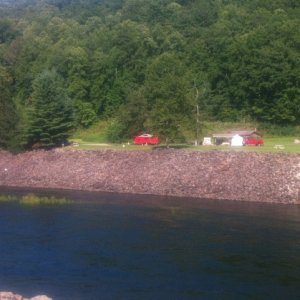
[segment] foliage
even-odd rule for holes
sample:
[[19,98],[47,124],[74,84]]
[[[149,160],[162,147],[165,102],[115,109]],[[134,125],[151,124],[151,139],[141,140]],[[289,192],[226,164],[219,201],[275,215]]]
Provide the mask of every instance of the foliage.
[[130,138],[145,131],[146,121],[148,116],[147,101],[145,95],[144,89],[140,89],[136,90],[134,89],[130,91],[127,97],[127,104],[123,107],[120,108],[119,118],[118,116],[119,121],[123,126],[125,128],[124,137]]
[[12,79],[9,73],[5,68],[0,65],[0,148],[9,148],[12,138],[15,133],[15,129],[17,122],[17,116],[15,104],[12,100],[12,94],[10,88],[12,83]]
[[[283,127],[298,126],[300,119],[300,2],[295,0],[232,0],[228,1],[210,0],[185,1],[157,0],[48,0],[44,1],[16,0],[0,8],[0,34],[0,147],[9,147],[14,136],[14,144],[21,143],[22,135],[15,132],[30,124],[28,146],[41,141],[46,148],[57,145],[67,138],[71,123],[69,117],[73,111],[75,129],[90,127],[98,121],[110,119],[114,120],[107,132],[108,140],[118,141],[146,130],[159,134],[164,139],[180,141],[186,129],[196,131],[196,106],[200,110],[198,116],[199,125],[208,121],[239,122],[244,120]],[[53,139],[49,129],[55,127],[52,116],[58,115],[58,102],[62,103],[60,121],[65,125],[64,134]],[[46,70],[56,70],[56,74],[50,76]],[[43,112],[43,116],[38,116],[37,111]],[[194,96],[197,88],[198,96]]]
[[76,106],[76,116],[77,120],[76,120],[79,125],[86,128],[90,126],[95,122],[97,117],[95,112],[91,103],[79,102]]
[[116,143],[117,142],[121,142],[123,138],[126,127],[118,121],[113,119],[111,123],[106,130],[106,138],[108,142]]
[[263,123],[259,125],[261,129],[262,130],[268,133],[268,135],[275,136],[283,137],[284,136],[294,136],[300,138],[300,126],[295,126],[287,125],[285,126],[267,123]]
[[36,144],[44,148],[49,148],[59,146],[67,141],[70,134],[70,130],[72,127],[72,110],[62,86],[60,78],[55,71],[50,71],[46,70],[39,75],[33,83],[33,91],[32,96],[33,106],[31,111],[29,112],[30,116],[30,122],[27,134],[28,136],[28,145],[32,146]]

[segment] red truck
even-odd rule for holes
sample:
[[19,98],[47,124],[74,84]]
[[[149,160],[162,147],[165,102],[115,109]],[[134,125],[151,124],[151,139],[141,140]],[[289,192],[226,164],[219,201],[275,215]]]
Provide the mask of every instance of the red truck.
[[160,141],[158,137],[150,134],[141,134],[143,135],[135,136],[133,140],[135,145],[147,145],[145,144],[151,145],[155,145],[160,143]]
[[261,139],[260,139],[253,137],[245,137],[243,140],[243,144],[244,146],[249,145],[262,146],[264,145],[264,141]]

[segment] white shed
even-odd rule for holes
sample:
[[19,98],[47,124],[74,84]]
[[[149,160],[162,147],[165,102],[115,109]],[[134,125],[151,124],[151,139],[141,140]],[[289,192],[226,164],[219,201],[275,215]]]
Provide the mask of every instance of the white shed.
[[232,138],[231,142],[231,146],[243,146],[243,137],[237,134],[235,134]]

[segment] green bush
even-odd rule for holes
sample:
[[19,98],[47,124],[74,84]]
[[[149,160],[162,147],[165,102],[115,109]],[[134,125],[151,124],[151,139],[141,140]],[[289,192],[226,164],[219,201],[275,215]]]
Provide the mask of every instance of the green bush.
[[285,125],[278,125],[266,123],[264,123],[260,125],[260,127],[264,133],[265,132],[270,136],[300,136],[300,126]]
[[79,102],[76,106],[76,120],[79,125],[85,128],[87,128],[93,124],[96,121],[97,117],[97,116],[93,108],[93,106],[91,103],[87,103]]
[[120,121],[113,120],[106,130],[106,137],[108,142],[117,143],[121,142],[125,133],[126,129],[124,125],[119,122]]

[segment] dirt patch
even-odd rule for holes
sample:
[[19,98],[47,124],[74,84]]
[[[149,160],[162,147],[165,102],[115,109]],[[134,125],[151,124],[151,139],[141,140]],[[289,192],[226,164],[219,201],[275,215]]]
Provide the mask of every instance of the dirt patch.
[[63,150],[52,150],[50,151],[35,151],[14,155],[4,151],[0,152],[0,185],[5,186],[75,189],[80,190],[162,195],[216,199],[238,200],[300,204],[299,192],[300,188],[300,155],[239,152],[222,152],[217,151],[203,152],[180,150],[126,151],[105,150],[101,151]]

